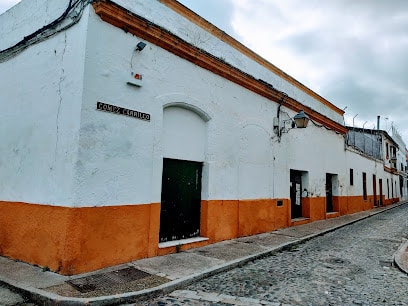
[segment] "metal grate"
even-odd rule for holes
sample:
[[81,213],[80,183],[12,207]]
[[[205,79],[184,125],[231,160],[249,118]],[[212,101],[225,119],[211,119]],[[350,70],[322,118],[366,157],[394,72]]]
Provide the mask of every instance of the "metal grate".
[[137,280],[145,278],[152,275],[150,274],[132,267],[127,268],[102,274],[94,275],[76,279],[70,280],[66,282],[77,290],[82,293],[92,292],[92,291],[108,289],[118,285]]

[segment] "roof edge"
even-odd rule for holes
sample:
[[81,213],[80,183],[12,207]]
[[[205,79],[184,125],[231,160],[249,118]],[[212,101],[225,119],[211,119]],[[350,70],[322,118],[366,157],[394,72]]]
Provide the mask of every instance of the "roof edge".
[[285,93],[275,89],[272,85],[254,77],[216,57],[206,51],[196,47],[162,27],[124,8],[110,0],[98,0],[93,3],[94,11],[103,21],[152,43],[169,52],[215,74],[268,99],[297,112],[303,109],[311,119],[340,134],[346,134],[347,130],[345,126],[327,117],[294,99],[289,97]]
[[228,44],[235,49],[240,52],[287,81],[291,84],[296,87],[339,114],[343,116],[345,112],[312,90],[265,59],[238,41],[211,23],[182,4],[175,0],[157,0],[171,9],[176,12],[219,39]]

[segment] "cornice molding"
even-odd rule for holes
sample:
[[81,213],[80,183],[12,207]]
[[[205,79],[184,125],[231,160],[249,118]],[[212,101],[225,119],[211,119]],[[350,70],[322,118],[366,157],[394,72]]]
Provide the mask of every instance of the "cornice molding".
[[297,112],[303,109],[308,116],[314,121],[341,134],[348,132],[346,127],[338,123],[293,99],[282,92],[277,90],[270,85],[261,80],[259,80],[205,51],[192,45],[165,29],[138,15],[129,11],[115,3],[108,0],[101,0],[93,3],[94,11],[104,21],[110,24],[158,46],[194,64],[214,73],[251,91]]
[[307,94],[333,110],[342,116],[345,112],[336,106],[289,75],[251,50],[229,35],[212,24],[177,1],[173,0],[157,0],[164,4],[193,23],[229,45],[241,53],[245,55],[287,81]]

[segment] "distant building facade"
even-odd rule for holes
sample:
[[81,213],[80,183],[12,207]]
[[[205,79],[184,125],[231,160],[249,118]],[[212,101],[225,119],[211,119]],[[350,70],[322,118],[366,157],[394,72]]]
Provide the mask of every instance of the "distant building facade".
[[[1,126],[0,167],[0,255],[47,267],[62,274],[77,274],[141,258],[156,256],[238,237],[247,236],[369,209],[406,198],[406,149],[383,132],[352,129],[344,126],[343,111],[174,0],[134,1],[80,1],[71,7],[63,1],[23,1],[0,17],[0,79]],[[309,120],[307,128],[296,128],[295,120],[302,109]],[[395,156],[397,162],[390,165],[387,161]]]
[[367,158],[380,161],[383,167],[375,167],[372,171],[372,176],[371,180],[373,187],[374,205],[380,205],[393,203],[403,199],[407,199],[407,161],[405,153],[406,149],[400,136],[394,131],[393,136],[391,136],[385,131],[377,129],[366,129],[349,127],[349,131],[346,136],[346,144],[350,149],[360,153]]

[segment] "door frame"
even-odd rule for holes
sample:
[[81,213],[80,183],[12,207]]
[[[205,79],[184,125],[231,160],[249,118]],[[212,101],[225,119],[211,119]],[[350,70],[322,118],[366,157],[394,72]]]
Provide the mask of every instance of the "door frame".
[[303,217],[302,206],[302,172],[298,170],[296,170],[290,169],[290,189],[291,211],[291,219],[301,218]]
[[374,201],[374,205],[376,208],[379,204],[377,202],[377,189],[376,176],[377,175],[373,174],[373,193]]
[[325,186],[326,196],[326,213],[329,213],[334,212],[333,199],[333,180],[334,174],[328,173],[326,173],[326,182]]
[[[201,203],[203,162],[192,161],[167,158],[163,158],[161,202],[159,237],[159,243],[199,237],[201,228]],[[176,171],[179,166],[181,171]]]

